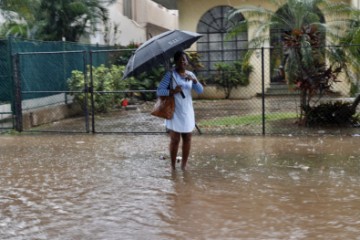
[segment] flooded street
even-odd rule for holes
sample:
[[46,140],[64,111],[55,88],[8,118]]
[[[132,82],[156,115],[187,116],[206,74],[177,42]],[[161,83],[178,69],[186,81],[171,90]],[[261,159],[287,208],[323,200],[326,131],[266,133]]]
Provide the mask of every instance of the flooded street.
[[45,135],[0,136],[0,239],[179,239],[360,239],[360,136],[280,137],[238,137],[194,136],[188,171],[171,171],[168,154],[168,139],[166,135]]

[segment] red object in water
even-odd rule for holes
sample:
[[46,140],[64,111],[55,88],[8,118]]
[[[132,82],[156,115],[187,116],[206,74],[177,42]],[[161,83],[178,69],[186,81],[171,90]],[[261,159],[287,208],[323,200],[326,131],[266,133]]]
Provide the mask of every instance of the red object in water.
[[124,99],[121,104],[123,108],[124,107],[127,107],[128,105],[128,100],[126,99]]

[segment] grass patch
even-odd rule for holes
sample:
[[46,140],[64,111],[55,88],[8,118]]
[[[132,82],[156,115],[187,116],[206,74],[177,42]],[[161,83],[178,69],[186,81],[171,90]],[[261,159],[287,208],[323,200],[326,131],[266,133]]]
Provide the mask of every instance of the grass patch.
[[[204,126],[229,126],[250,125],[255,125],[262,124],[262,115],[260,114],[258,115],[234,116],[226,117],[222,117],[216,118],[209,120],[203,120],[198,122],[199,125]],[[276,113],[266,114],[265,119],[266,122],[273,121],[289,119],[297,118],[299,116],[295,113],[286,112],[284,113]]]

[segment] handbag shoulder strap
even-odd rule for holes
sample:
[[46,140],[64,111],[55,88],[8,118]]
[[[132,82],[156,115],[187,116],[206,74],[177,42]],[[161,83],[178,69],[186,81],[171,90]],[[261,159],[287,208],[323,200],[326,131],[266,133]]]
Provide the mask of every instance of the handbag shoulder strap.
[[173,77],[174,72],[172,69],[170,72],[171,77],[170,78],[168,89],[172,89],[173,88],[173,84],[174,76]]

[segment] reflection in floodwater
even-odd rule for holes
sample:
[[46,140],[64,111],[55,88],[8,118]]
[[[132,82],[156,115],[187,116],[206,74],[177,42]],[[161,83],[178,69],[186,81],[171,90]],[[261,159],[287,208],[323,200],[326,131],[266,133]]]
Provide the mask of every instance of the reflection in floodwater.
[[194,136],[188,171],[171,171],[167,152],[168,140],[166,135],[148,136],[98,135],[43,135],[39,136],[1,136],[0,154],[0,239],[221,239],[357,239],[360,235],[360,195],[360,153],[358,137],[224,137]]

